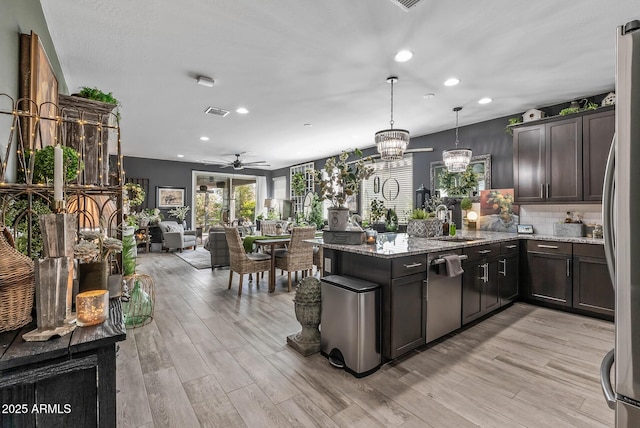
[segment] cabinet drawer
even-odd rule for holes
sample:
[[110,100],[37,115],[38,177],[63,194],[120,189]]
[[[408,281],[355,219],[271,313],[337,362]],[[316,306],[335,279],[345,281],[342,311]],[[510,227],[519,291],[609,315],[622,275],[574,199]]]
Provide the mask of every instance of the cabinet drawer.
[[573,252],[574,256],[581,256],[597,258],[605,258],[604,249],[604,245],[594,244],[573,244]]
[[398,278],[417,273],[425,272],[427,267],[426,264],[427,260],[426,255],[418,255],[414,256],[410,256],[392,260],[392,274],[391,278]]
[[463,253],[468,256],[468,260],[476,260],[482,258],[490,257],[499,255],[500,251],[500,243],[493,243],[489,244],[464,248]]
[[514,241],[502,242],[500,244],[500,254],[503,255],[507,255],[517,253],[519,252],[519,241],[515,240]]
[[572,255],[572,243],[549,241],[545,241],[531,240],[527,242],[527,251],[534,252],[539,252],[555,254],[563,254]]

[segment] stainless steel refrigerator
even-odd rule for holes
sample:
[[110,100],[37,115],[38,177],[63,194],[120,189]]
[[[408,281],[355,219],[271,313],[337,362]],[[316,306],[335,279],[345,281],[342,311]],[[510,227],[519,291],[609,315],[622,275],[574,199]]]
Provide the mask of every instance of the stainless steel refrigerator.
[[[616,74],[616,131],[608,161],[604,184],[603,213],[605,252],[615,290],[615,349],[608,353],[601,366],[601,381],[604,394],[609,406],[616,411],[616,428],[640,427],[640,21],[634,20],[617,29]],[[615,360],[615,374],[612,382],[610,373]]]

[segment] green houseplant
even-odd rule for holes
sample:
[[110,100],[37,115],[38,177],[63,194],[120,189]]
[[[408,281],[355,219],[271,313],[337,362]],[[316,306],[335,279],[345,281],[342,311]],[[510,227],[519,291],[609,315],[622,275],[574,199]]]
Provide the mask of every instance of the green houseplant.
[[431,212],[424,209],[418,209],[413,210],[410,215],[407,226],[407,235],[415,237],[430,237],[439,236],[442,232],[442,225],[441,221],[435,218],[435,212]]
[[91,88],[86,86],[81,88],[80,93],[74,94],[80,97],[115,105],[119,106],[120,102],[113,96],[112,92],[105,93],[96,87]]
[[306,183],[305,174],[302,172],[297,172],[292,175],[291,182],[291,187],[292,191],[295,196],[300,196],[304,195],[306,188]]

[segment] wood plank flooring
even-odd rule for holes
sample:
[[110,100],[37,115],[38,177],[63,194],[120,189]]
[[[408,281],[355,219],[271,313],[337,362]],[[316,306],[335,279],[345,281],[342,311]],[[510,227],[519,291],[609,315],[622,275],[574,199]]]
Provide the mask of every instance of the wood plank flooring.
[[237,296],[237,278],[231,290],[227,290],[228,270],[197,270],[173,254],[162,253],[140,254],[138,272],[150,274],[156,281],[156,317],[150,325],[128,331],[127,340],[120,343],[117,360],[117,427],[195,427],[510,427],[614,427],[614,412],[608,409],[601,392],[598,378],[601,359],[613,346],[614,327],[612,323],[518,303],[500,313],[436,345],[416,351],[398,361],[386,365],[374,374],[360,380],[331,366],[320,354],[304,358],[286,345],[286,336],[301,330],[293,310],[294,292],[286,293],[286,276],[279,277],[275,294],[268,294],[266,280],[259,287],[245,281],[242,298]]

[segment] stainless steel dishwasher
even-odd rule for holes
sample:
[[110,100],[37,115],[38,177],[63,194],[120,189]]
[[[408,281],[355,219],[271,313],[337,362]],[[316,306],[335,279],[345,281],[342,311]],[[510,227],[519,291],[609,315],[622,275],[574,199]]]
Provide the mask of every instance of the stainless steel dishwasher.
[[462,275],[452,277],[448,277],[443,256],[449,254],[459,254],[462,260],[467,257],[461,254],[463,250],[453,250],[445,253],[432,253],[428,254],[428,263],[429,267],[427,281],[427,286],[426,299],[427,303],[426,330],[426,342],[428,343],[460,328],[461,327],[462,295]]

